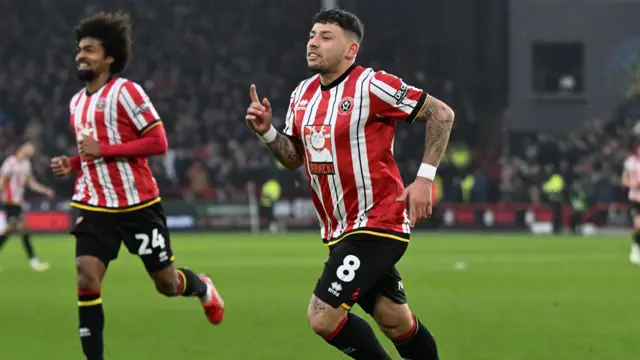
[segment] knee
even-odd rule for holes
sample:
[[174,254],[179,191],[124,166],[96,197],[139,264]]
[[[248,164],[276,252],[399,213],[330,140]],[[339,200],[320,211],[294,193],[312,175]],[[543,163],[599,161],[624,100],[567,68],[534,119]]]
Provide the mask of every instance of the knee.
[[165,277],[154,279],[156,289],[159,293],[168,297],[173,297],[178,295],[179,287],[179,283],[176,276],[169,278]]
[[329,305],[314,297],[308,309],[307,317],[312,330],[319,336],[326,337],[332,334],[340,324],[347,314],[346,310],[342,308],[335,309]]
[[387,337],[393,340],[405,335],[414,327],[414,318],[410,310],[406,304],[401,305],[397,304],[394,304],[390,306],[382,307],[377,308],[374,317],[379,328]]
[[313,313],[315,314],[308,314],[308,318],[310,326],[314,333],[322,337],[326,337],[333,333],[340,323],[341,319],[333,319],[326,314]]
[[95,271],[89,266],[85,264],[81,263],[77,263],[77,289],[82,290],[95,291],[100,290],[101,282],[101,277],[99,273]]

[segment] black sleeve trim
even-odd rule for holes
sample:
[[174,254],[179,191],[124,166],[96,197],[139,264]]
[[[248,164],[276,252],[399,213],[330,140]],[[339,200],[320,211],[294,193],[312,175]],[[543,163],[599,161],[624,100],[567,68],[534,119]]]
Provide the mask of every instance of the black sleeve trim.
[[417,116],[424,106],[428,96],[426,92],[423,92],[412,112],[406,119],[405,121],[411,124],[414,122]]
[[161,121],[160,119],[156,119],[146,124],[143,128],[138,131],[138,135],[140,136],[145,134],[151,127],[158,125]]

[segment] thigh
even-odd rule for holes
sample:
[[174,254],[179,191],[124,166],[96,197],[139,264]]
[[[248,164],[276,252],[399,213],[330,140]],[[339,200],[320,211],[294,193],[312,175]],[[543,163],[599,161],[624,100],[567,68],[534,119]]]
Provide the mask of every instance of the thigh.
[[397,304],[406,304],[407,300],[401,275],[394,265],[393,268],[388,272],[381,276],[377,283],[366,293],[361,296],[357,301],[358,305],[367,313],[373,316],[378,299],[381,296],[386,298]]
[[121,238],[113,219],[113,214],[82,210],[71,232],[76,237],[76,257],[85,256],[91,256],[100,259],[106,266],[111,261],[117,258],[120,248]]
[[142,209],[120,214],[118,222],[123,235],[123,241],[129,252],[140,257],[143,262],[146,269],[149,273],[157,272],[165,269],[173,264],[173,256],[170,239],[170,234],[166,223],[166,219],[161,204],[158,203]]
[[19,205],[5,205],[4,207],[7,223],[14,227],[23,221],[23,211],[21,206]]
[[362,234],[354,234],[347,237],[331,248],[329,258],[317,283],[313,294],[336,309],[339,305],[349,310],[364,294],[369,293],[385,274],[389,272],[404,253],[407,243],[374,235]]

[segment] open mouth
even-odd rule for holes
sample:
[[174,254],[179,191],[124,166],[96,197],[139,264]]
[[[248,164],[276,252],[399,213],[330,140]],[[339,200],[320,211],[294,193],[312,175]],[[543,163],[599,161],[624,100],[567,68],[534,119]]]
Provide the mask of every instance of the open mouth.
[[90,64],[89,64],[85,62],[79,62],[77,65],[78,69],[81,70],[85,70],[90,69]]
[[311,59],[315,59],[320,57],[321,56],[317,53],[315,52],[311,52],[309,53],[308,54],[308,58]]

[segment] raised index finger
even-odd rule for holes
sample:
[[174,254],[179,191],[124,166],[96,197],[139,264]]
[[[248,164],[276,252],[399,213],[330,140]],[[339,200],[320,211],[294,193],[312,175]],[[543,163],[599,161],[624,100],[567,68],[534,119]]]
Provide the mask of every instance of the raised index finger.
[[257,94],[256,86],[253,83],[250,88],[250,95],[252,102],[255,102],[260,103],[259,98]]

